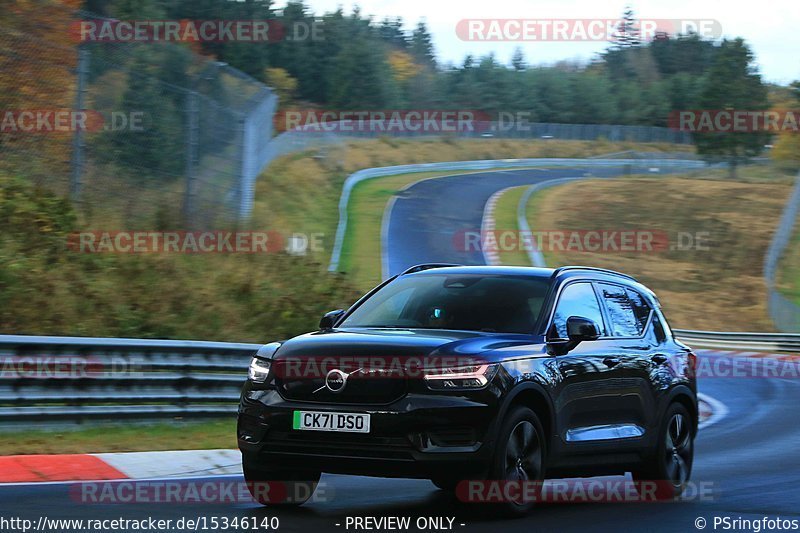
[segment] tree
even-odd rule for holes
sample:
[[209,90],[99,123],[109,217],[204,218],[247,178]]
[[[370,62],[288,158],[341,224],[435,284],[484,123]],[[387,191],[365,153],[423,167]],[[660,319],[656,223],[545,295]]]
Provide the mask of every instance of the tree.
[[343,47],[333,61],[334,68],[331,79],[332,84],[331,103],[335,108],[353,110],[391,108],[396,101],[396,87],[383,45],[369,42],[369,36],[352,37]]
[[[762,111],[768,109],[767,87],[763,84],[754,62],[754,55],[741,37],[733,40],[723,40],[709,72],[700,100],[703,110],[721,110]],[[771,136],[762,130],[753,132],[702,132],[693,134],[699,153],[710,161],[724,161],[728,163],[731,177],[735,179],[738,166],[752,157],[758,155]]]
[[[795,170],[800,169],[800,132],[794,131],[786,131],[780,133],[771,153],[771,157],[776,161],[777,165],[788,170]],[[794,100],[789,102],[785,105],[777,105],[774,109],[780,112],[793,112],[797,106],[800,106],[800,81],[795,81],[789,87],[789,91]]]
[[98,149],[107,146],[106,150],[99,149],[97,154],[121,164],[140,179],[159,181],[167,181],[181,176],[184,169],[184,129],[179,110],[170,98],[165,98],[166,84],[149,74],[149,62],[146,51],[142,51],[135,59],[128,74],[128,83],[119,106],[125,114],[143,113],[145,118],[141,131],[119,131],[100,138]]
[[[49,2],[46,8],[41,1],[27,0],[4,3],[0,10],[0,85],[0,111],[35,109],[71,108],[75,100],[75,71],[78,56],[70,27],[72,10],[79,7],[79,0],[64,0]],[[0,167],[15,164],[24,166],[29,175],[33,166],[40,169],[36,177],[46,183],[65,172],[71,154],[70,137],[63,135],[32,136],[23,132],[4,131],[0,138]]]
[[417,63],[433,68],[436,68],[436,63],[432,37],[424,21],[420,21],[415,29],[412,33],[410,45],[410,52]]
[[284,68],[268,68],[265,72],[264,77],[268,86],[270,86],[277,94],[280,107],[284,109],[288,106],[292,104],[297,87],[297,80],[290,75]]
[[524,54],[521,48],[517,47],[514,51],[511,61],[513,69],[518,72],[525,70],[527,66]]
[[795,96],[798,101],[799,104],[800,102],[800,80],[793,82],[790,86]]
[[402,18],[398,17],[390,20],[387,16],[381,23],[378,29],[378,34],[381,39],[382,40],[393,47],[402,50],[407,47],[406,36],[403,30],[403,23]]
[[613,45],[618,48],[629,48],[641,45],[640,32],[632,8],[627,7],[620,22],[617,26],[616,31],[612,37]]

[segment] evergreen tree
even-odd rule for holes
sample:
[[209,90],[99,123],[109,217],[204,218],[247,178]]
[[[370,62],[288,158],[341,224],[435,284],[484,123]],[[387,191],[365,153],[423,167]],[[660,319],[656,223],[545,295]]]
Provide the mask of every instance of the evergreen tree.
[[512,58],[511,63],[514,70],[518,72],[526,69],[526,61],[523,52],[521,48],[517,47],[514,52]]
[[[752,52],[740,37],[733,40],[723,40],[715,59],[709,71],[700,99],[702,108],[708,110],[762,111],[768,109],[767,89],[756,69]],[[770,137],[767,132],[721,132],[695,133],[694,138],[699,153],[712,161],[722,160],[729,164],[731,177],[735,177],[737,167],[751,157],[760,154]]]
[[425,21],[420,21],[412,33],[410,45],[410,52],[418,63],[432,68],[436,68],[436,62],[432,37],[428,30]]
[[629,48],[641,45],[640,35],[640,31],[637,25],[633,10],[629,7],[627,7],[620,22],[617,26],[616,31],[612,37],[612,41],[615,47],[620,48]]

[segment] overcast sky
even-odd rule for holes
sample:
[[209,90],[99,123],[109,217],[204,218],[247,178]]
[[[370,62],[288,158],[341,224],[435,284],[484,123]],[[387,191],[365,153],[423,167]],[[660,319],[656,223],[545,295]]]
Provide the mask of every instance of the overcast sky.
[[[461,40],[456,33],[456,24],[463,19],[613,19],[619,17],[627,5],[632,6],[638,19],[717,20],[721,26],[723,37],[744,37],[755,52],[760,71],[767,81],[786,83],[800,78],[800,31],[796,28],[800,22],[800,0],[765,0],[761,2],[747,2],[740,0],[613,0],[607,1],[585,0],[396,0],[306,0],[306,5],[318,15],[342,6],[348,14],[355,5],[360,6],[363,14],[377,18],[401,16],[408,30],[421,19],[425,19],[433,36],[438,59],[444,62],[460,63],[467,53],[479,56],[494,52],[500,61],[508,63],[515,47],[521,47],[530,64],[548,64],[561,60],[578,59],[586,62],[607,46],[604,42],[472,42]],[[276,7],[281,8],[287,2],[277,0]]]

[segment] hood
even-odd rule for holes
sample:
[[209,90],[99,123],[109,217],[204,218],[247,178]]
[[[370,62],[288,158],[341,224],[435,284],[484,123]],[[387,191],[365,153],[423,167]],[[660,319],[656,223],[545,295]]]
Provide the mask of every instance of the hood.
[[438,356],[474,356],[483,354],[487,359],[491,359],[490,353],[494,350],[542,343],[541,338],[528,335],[446,330],[420,329],[392,329],[350,328],[310,333],[293,338],[283,343],[275,355],[276,360],[288,357],[330,357],[345,356],[368,357],[415,357]]

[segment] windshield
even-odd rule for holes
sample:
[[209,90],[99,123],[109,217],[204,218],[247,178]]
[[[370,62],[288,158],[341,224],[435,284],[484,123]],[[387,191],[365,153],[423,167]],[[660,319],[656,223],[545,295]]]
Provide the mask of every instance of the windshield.
[[425,274],[399,278],[381,289],[360,306],[344,320],[340,327],[422,328],[533,334],[549,285],[549,280],[522,276]]

